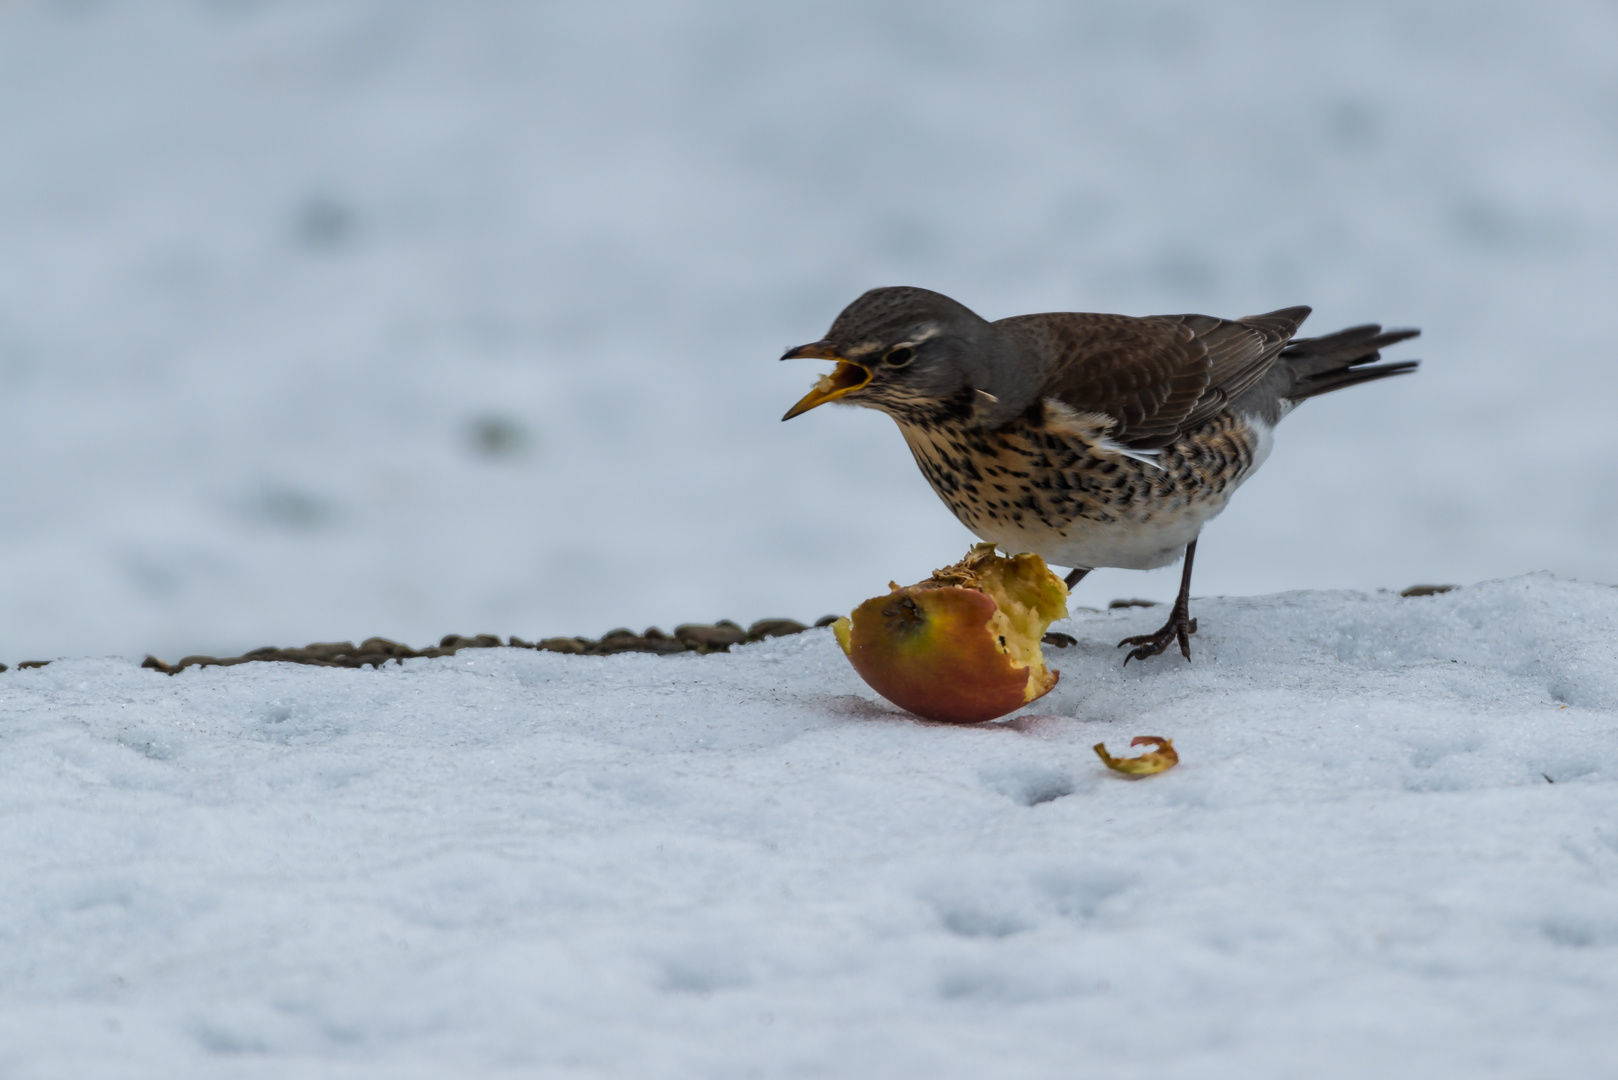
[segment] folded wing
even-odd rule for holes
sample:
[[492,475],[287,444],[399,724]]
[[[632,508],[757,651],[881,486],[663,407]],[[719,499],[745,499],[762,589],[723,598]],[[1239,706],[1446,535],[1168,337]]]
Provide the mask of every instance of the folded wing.
[[1048,354],[1058,357],[1046,374],[1039,399],[1053,398],[1079,414],[1104,414],[1115,422],[1109,437],[1121,445],[1140,450],[1160,449],[1208,420],[1268,372],[1309,311],[1308,307],[1296,307],[1232,321],[1198,314],[1140,318],[1109,314],[1053,313],[1015,317],[998,323],[1021,335],[1043,339]]

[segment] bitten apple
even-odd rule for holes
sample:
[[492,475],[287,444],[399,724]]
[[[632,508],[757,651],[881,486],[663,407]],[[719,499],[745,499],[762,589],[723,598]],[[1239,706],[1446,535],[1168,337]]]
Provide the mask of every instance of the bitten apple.
[[975,545],[959,563],[938,571],[925,581],[903,588],[890,583],[890,594],[868,600],[833,625],[837,640],[862,678],[885,699],[924,718],[949,723],[976,723],[1000,717],[1042,696],[1057,684],[1059,673],[1045,666],[1040,644],[1049,623],[1066,616],[1067,588],[1037,554],[1000,557],[990,542]]

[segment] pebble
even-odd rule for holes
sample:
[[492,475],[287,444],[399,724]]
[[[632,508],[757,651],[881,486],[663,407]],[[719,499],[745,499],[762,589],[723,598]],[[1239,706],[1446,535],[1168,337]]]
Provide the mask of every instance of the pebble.
[[795,635],[809,629],[807,625],[789,618],[760,619],[747,629],[747,640],[757,641],[772,637]]
[[714,624],[683,624],[675,628],[674,635],[690,649],[703,653],[718,651],[728,653],[730,646],[748,641],[748,632],[735,623],[728,620],[721,620]]
[[[627,652],[659,654],[727,652],[734,645],[804,632],[809,626],[789,618],[762,619],[745,629],[729,619],[710,624],[680,624],[671,635],[654,626],[638,633],[626,627],[615,628],[596,640],[580,637],[553,637],[531,642],[513,636],[506,640],[490,633],[471,636],[448,634],[435,646],[420,650],[380,637],[369,638],[356,647],[351,641],[315,643],[299,648],[262,647],[236,657],[218,657],[199,654],[187,656],[174,665],[149,655],[140,666],[172,675],[193,666],[228,666],[257,661],[275,661],[346,668],[379,667],[392,660],[453,655],[461,649],[505,647],[522,648],[566,654],[603,656]],[[826,616],[815,624],[818,628],[831,624],[837,616]],[[40,667],[50,661],[29,661],[18,667]]]

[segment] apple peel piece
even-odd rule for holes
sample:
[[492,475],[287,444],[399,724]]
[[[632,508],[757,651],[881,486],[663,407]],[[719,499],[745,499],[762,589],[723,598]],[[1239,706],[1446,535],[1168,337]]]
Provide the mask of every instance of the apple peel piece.
[[926,719],[951,723],[976,723],[998,718],[1050,692],[1060,675],[1045,666],[1040,643],[1048,624],[1066,616],[1067,588],[1036,554],[1001,557],[990,543],[978,544],[957,564],[935,572],[930,579],[904,588],[890,582],[890,594],[868,600],[832,625],[838,642],[860,676],[885,699]]
[[1148,745],[1156,747],[1134,758],[1117,758],[1108,753],[1103,742],[1095,744],[1093,750],[1108,768],[1127,777],[1134,778],[1160,773],[1175,766],[1180,761],[1171,740],[1156,736],[1138,736],[1131,740],[1130,746]]

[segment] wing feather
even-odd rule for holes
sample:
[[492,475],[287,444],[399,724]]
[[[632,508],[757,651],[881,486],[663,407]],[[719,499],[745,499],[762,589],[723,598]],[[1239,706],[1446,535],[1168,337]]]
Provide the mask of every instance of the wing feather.
[[1078,413],[1102,413],[1116,422],[1110,437],[1119,444],[1137,450],[1161,448],[1211,418],[1267,372],[1310,309],[1298,307],[1233,321],[1195,314],[1144,318],[1089,313],[1052,313],[1016,317],[997,323],[1024,337],[1045,356],[1053,358],[1039,399],[1054,398]]

